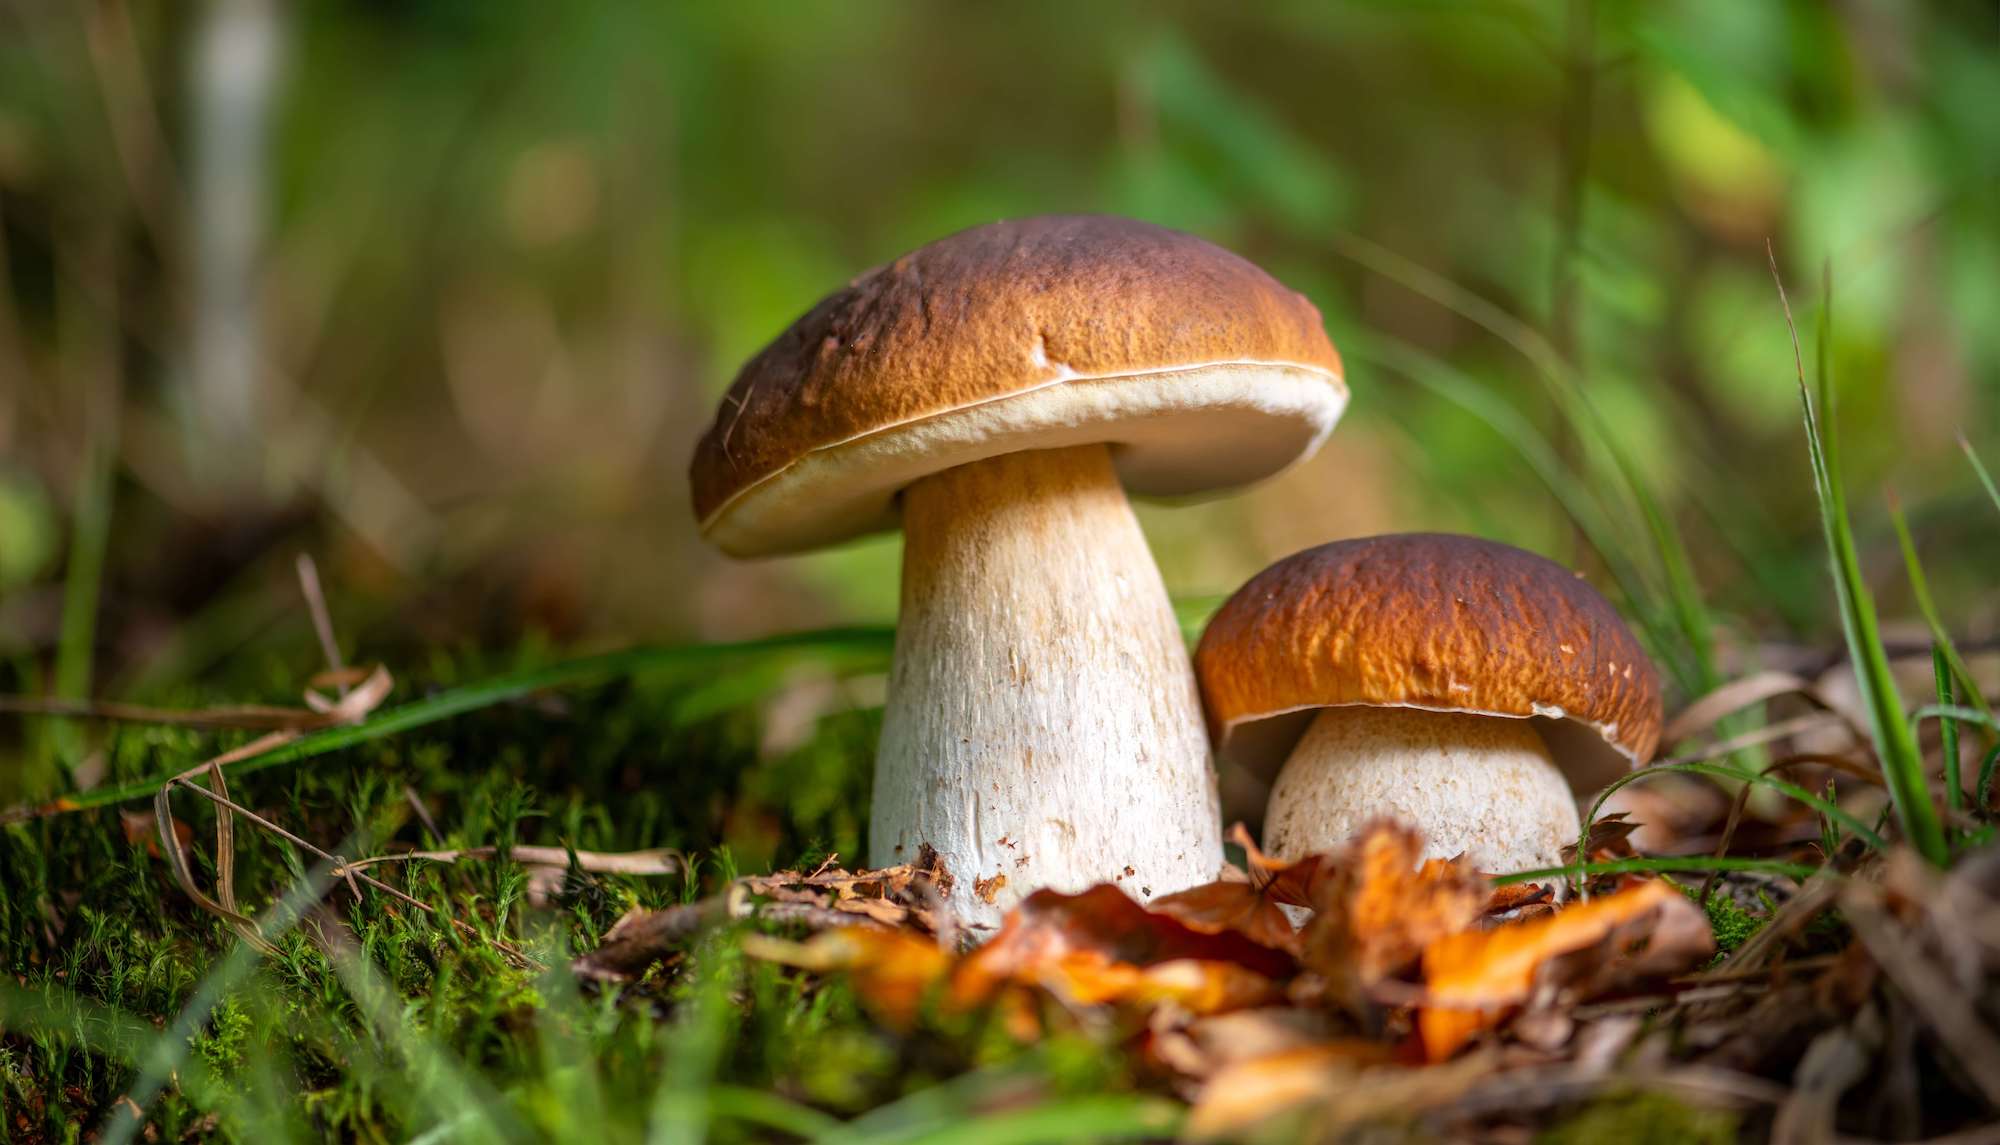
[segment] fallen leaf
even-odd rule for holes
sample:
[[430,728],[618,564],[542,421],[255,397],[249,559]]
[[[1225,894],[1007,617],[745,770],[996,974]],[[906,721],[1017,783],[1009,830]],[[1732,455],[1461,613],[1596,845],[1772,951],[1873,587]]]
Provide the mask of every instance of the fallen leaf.
[[[150,858],[162,858],[156,817],[151,811],[119,811],[119,817],[122,833],[128,843],[144,843]],[[192,827],[176,818],[173,825],[175,839],[184,848],[191,843],[193,835]]]
[[1416,830],[1384,819],[1368,824],[1342,855],[1326,858],[1332,874],[1315,882],[1315,915],[1305,928],[1303,964],[1323,977],[1335,998],[1351,1007],[1361,1005],[1369,988],[1413,964],[1432,942],[1468,929],[1482,916],[1490,897],[1488,881],[1457,860],[1422,860],[1423,840]]
[[[1644,829],[1644,824],[1629,818],[1629,812],[1621,811],[1600,816],[1591,823],[1581,850],[1573,843],[1564,847],[1561,853],[1563,866],[1574,866],[1584,862],[1608,862],[1637,856],[1639,852],[1633,841],[1634,833]],[[1648,881],[1649,875],[1627,872],[1589,876],[1573,875],[1570,881],[1576,883],[1588,894],[1609,894]]]
[[953,964],[951,956],[931,942],[907,932],[866,927],[849,927],[821,932],[801,943],[755,934],[744,935],[743,950],[752,957],[821,974],[840,972],[847,974],[863,1004],[893,1027],[908,1029],[919,1015],[924,1000],[945,977]]
[[1269,977],[1231,962],[1214,960],[1176,959],[1145,968],[1135,986],[1128,994],[1129,1000],[1151,1004],[1170,1003],[1192,1015],[1214,1015],[1273,1004],[1284,997],[1282,988]]
[[1322,855],[1313,854],[1295,861],[1278,860],[1262,853],[1241,823],[1231,828],[1230,839],[1244,849],[1249,867],[1246,880],[1221,880],[1152,900],[1150,909],[1173,916],[1191,928],[1209,934],[1234,931],[1255,942],[1296,955],[1303,953],[1299,932],[1280,905],[1310,906],[1312,888],[1322,868]]
[[1289,977],[1297,969],[1294,959],[1284,951],[1260,944],[1234,931],[1202,932],[1169,915],[1149,911],[1112,884],[1101,884],[1074,895],[1044,889],[1031,894],[1006,916],[996,937],[964,960],[953,976],[952,997],[960,1005],[973,1005],[991,996],[1006,982],[1056,986],[1066,992],[1082,989],[1087,996],[1109,997],[1117,993],[1109,982],[1124,971],[1110,969],[1117,963],[1138,969],[1178,960],[1229,963],[1273,981]]
[[1225,1066],[1255,1058],[1332,1042],[1334,1027],[1325,1011],[1278,1004],[1202,1016],[1188,1022],[1153,1031],[1147,1050],[1163,1067],[1189,1078],[1206,1078]]
[[[1172,1005],[1185,1014],[1201,1016],[1271,1004],[1282,999],[1283,989],[1267,977],[1233,963],[1192,959],[1176,959],[1145,967],[1115,961],[1093,951],[1077,951],[1034,966],[1031,976],[1017,977],[1013,984],[1036,986],[1069,1003],[1084,1006],[1131,1004],[1146,1006]],[[986,996],[980,991],[970,991],[958,1004],[969,1004]]]
[[1222,1067],[1202,1086],[1184,1131],[1193,1139],[1231,1137],[1285,1114],[1321,1104],[1356,1083],[1356,1073],[1363,1069],[1388,1064],[1392,1058],[1387,1047],[1361,1040],[1345,1040],[1287,1049],[1235,1062]]
[[1546,916],[1493,929],[1444,936],[1428,944],[1422,955],[1428,1003],[1420,1010],[1418,1028],[1426,1054],[1433,1062],[1449,1058],[1478,1032],[1498,1025],[1505,1017],[1540,993],[1580,999],[1645,980],[1689,969],[1714,952],[1712,934],[1700,909],[1668,884],[1654,880],[1607,897],[1580,903]]
[[1529,906],[1547,903],[1553,896],[1552,887],[1531,882],[1494,887],[1483,911],[1488,916],[1503,915]]
[[[1630,812],[1621,811],[1602,815],[1592,822],[1584,842],[1583,855],[1590,860],[1610,859],[1632,857],[1637,853],[1629,838],[1644,825],[1629,818]],[[1574,864],[1578,857],[1576,844],[1563,847],[1562,857],[1564,864]]]

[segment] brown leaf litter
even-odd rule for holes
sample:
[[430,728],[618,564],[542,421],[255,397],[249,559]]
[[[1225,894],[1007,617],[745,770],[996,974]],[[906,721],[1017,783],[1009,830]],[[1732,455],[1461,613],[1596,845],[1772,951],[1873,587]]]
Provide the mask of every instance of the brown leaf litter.
[[[1422,839],[1406,826],[1378,821],[1342,849],[1290,862],[1265,855],[1239,830],[1247,866],[1213,883],[1141,905],[1112,883],[1071,895],[1045,889],[1027,897],[983,946],[962,951],[937,889],[950,876],[934,863],[879,871],[786,872],[738,882],[702,904],[631,916],[578,969],[604,977],[632,977],[704,922],[733,916],[794,923],[818,932],[800,941],[749,935],[747,953],[813,974],[845,976],[867,1009],[888,1029],[912,1034],[939,1015],[987,1012],[1015,1039],[1032,1042],[1058,1026],[1082,1026],[1112,1037],[1153,1082],[1191,1102],[1187,1136],[1234,1139],[1278,1120],[1323,1140],[1384,1126],[1421,1126],[1420,1135],[1522,1141],[1564,1108],[1644,1091],[1723,1112],[1750,1134],[1803,1143],[1863,1134],[1906,1137],[1990,1120],[2000,1100],[2000,856],[1980,856],[1943,875],[1904,854],[1823,871],[1780,901],[1766,926],[1717,964],[1709,921],[1689,893],[1643,872],[1594,877],[1583,886],[1496,886],[1460,862],[1422,859]],[[1584,859],[1629,857],[1633,822],[1614,817],[1593,826]]]
[[729,919],[759,919],[767,922],[803,925],[815,931],[863,926],[929,936],[932,946],[953,947],[958,930],[943,905],[954,881],[933,849],[925,846],[914,863],[873,870],[849,871],[835,866],[837,855],[810,872],[784,871],[735,879],[718,893],[690,903],[661,909],[633,909],[612,926],[597,949],[572,962],[575,972],[596,980],[621,981],[635,978],[708,925]]
[[[934,886],[938,871],[784,873],[737,885],[759,897],[737,917],[756,916],[772,905],[808,905],[816,913],[792,918],[812,928],[834,924],[841,888],[863,886],[900,917],[867,918],[796,941],[751,935],[749,954],[818,974],[845,974],[867,1008],[892,1029],[912,1030],[930,1014],[993,1009],[1013,1037],[1032,1041],[1056,1020],[1124,1029],[1141,1061],[1194,1103],[1193,1131],[1227,1135],[1288,1109],[1344,1100],[1356,1116],[1351,1082],[1366,1075],[1370,1110],[1392,1109],[1399,1100],[1461,1100],[1498,1069],[1499,1056],[1575,1029],[1533,1029],[1532,1018],[1594,999],[1614,997],[1692,969],[1713,952],[1705,918],[1687,898],[1656,880],[1557,910],[1546,887],[1496,889],[1462,862],[1422,859],[1422,838],[1406,826],[1379,821],[1343,850],[1289,862],[1264,855],[1239,831],[1249,870],[1142,906],[1113,883],[1070,894],[1044,889],[1024,899],[987,943],[963,954],[941,941],[941,915],[910,900],[909,887]],[[692,907],[628,918],[579,969],[628,976],[642,968],[637,955],[726,912],[726,894]],[[1285,908],[1310,910],[1304,929],[1294,925]],[[1484,1048],[1463,1061],[1459,1054],[1477,1040]]]

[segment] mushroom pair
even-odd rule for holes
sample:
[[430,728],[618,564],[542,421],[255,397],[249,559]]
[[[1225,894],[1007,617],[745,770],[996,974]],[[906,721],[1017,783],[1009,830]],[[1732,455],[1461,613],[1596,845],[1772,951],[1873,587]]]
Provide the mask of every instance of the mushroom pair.
[[1411,534],[1342,541],[1294,554],[1252,578],[1222,606],[1203,634],[1195,659],[1218,754],[1272,783],[1264,820],[1264,848],[1283,858],[1327,850],[1377,816],[1392,816],[1424,829],[1430,858],[1463,855],[1478,869],[1499,873],[1556,866],[1580,830],[1576,799],[1650,759],[1663,727],[1660,684],[1652,662],[1612,606],[1573,571],[1512,546],[1464,536]]
[[934,847],[954,877],[950,904],[973,923],[991,923],[1027,890],[1115,881],[1141,899],[1209,881],[1222,865],[1218,799],[1192,666],[1160,577],[1125,494],[1181,495],[1251,483],[1316,450],[1347,402],[1338,358],[1311,303],[1238,256],[1184,234],[1114,217],[1048,217],[987,225],[940,240],[861,276],[817,305],[743,367],[691,468],[695,512],[707,539],[736,557],[798,552],[900,524],[905,535],[899,623],[874,785],[869,861],[888,866]]

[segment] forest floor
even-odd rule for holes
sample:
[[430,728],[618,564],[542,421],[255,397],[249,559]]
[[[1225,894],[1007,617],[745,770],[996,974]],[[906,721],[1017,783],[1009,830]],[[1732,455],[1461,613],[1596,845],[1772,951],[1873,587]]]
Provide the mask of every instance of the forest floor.
[[[152,710],[93,725],[92,784],[58,803],[15,809],[0,836],[0,1133],[13,1140],[394,1139],[1051,1141],[1174,1138],[1703,1140],[1942,1136],[1988,1124],[2000,1096],[1992,975],[2000,966],[2000,858],[1983,812],[1953,812],[1951,869],[1935,870],[1838,805],[1783,804],[1770,816],[1699,775],[1662,776],[1677,794],[1649,803],[1687,845],[1641,856],[1622,819],[1602,819],[1560,908],[1549,877],[1501,886],[1440,863],[1411,874],[1412,840],[1386,826],[1345,853],[1299,867],[1231,848],[1244,876],[1177,910],[1102,894],[1037,900],[974,955],[940,910],[932,870],[854,873],[877,714],[855,698],[886,658],[887,632],[859,629],[736,648],[661,648],[588,661],[438,659],[411,681],[355,670],[314,681],[280,670],[234,694],[183,691],[160,699],[201,719]],[[332,711],[242,709],[307,687]],[[1459,1029],[1437,1000],[1466,987],[1481,1010]],[[1294,932],[1277,903],[1316,905],[1315,924]],[[77,734],[78,722],[34,717],[30,737]],[[204,761],[266,747],[215,776]]]

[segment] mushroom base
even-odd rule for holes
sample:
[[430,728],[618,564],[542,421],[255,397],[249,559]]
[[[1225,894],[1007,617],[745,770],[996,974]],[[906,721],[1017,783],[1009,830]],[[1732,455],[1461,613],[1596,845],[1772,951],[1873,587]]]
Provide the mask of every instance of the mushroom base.
[[912,861],[924,843],[936,848],[954,880],[949,901],[961,920],[990,926],[1027,892],[1046,886],[1072,892],[1111,881],[1140,901],[1211,880],[1222,863],[1217,792],[1189,656],[1160,578],[1104,445],[1005,455],[956,468],[912,484],[903,495],[905,551],[895,658],[878,755],[870,831],[870,861],[878,866]]
[[1426,834],[1426,858],[1448,858],[1464,854],[1475,868],[1495,874],[1560,865],[1562,848],[1575,842],[1581,826],[1575,800],[1538,730],[1528,720],[1397,707],[1343,706],[1321,711],[1291,753],[1271,792],[1264,829],[1266,849],[1287,859],[1332,848],[1353,836],[1370,819],[1388,816],[1419,828]]

